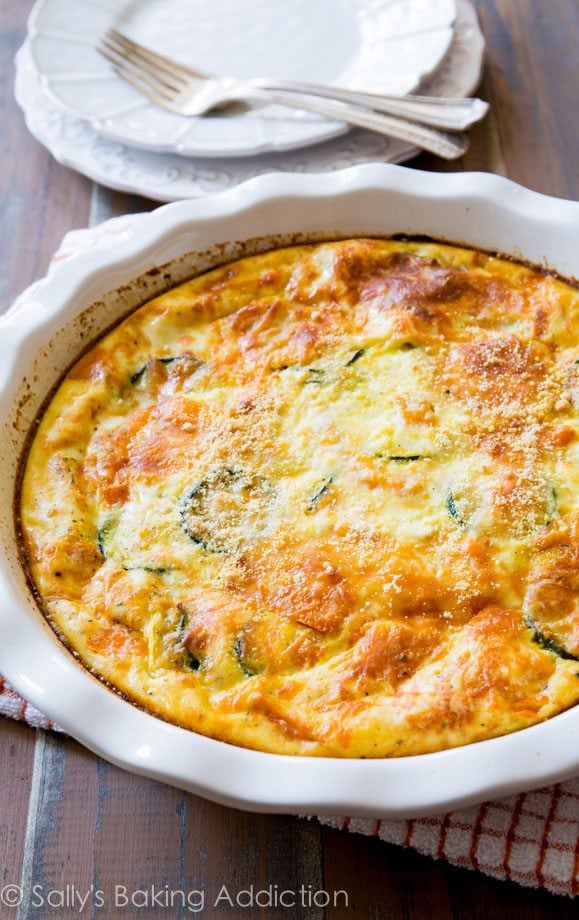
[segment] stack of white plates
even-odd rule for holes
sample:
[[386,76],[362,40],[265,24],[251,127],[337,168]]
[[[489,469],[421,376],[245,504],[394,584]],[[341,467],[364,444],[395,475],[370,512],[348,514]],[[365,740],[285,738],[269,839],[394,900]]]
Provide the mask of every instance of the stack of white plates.
[[17,57],[16,96],[31,132],[59,161],[109,187],[166,201],[209,194],[268,171],[323,172],[370,161],[401,162],[418,152],[405,143],[273,105],[192,118],[178,116],[154,106],[121,80],[96,50],[98,40],[112,25],[140,43],[206,72],[245,78],[264,76],[302,80],[394,94],[421,93],[444,96],[468,96],[480,80],[484,43],[473,7],[467,0],[292,0],[39,0],[31,13],[26,40]]

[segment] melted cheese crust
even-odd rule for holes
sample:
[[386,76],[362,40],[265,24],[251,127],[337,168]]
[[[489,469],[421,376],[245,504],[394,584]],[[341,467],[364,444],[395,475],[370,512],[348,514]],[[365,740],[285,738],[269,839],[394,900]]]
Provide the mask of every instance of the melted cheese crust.
[[287,248],[239,261],[187,282],[143,306],[103,338],[66,375],[40,421],[27,457],[21,491],[21,525],[28,569],[50,623],[89,668],[139,705],[174,723],[228,742],[279,753],[378,758],[423,753],[495,736],[539,722],[579,701],[579,516],[578,511],[579,291],[549,274],[470,250],[434,243],[362,239]]

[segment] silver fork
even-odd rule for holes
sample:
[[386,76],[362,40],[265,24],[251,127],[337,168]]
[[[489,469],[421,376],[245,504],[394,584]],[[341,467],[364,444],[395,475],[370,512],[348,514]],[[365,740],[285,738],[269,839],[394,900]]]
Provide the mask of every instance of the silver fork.
[[[478,98],[450,98],[413,95],[401,96],[356,91],[305,82],[260,78],[243,82],[244,87],[250,86],[256,89],[277,90],[316,96],[367,107],[386,114],[396,115],[425,124],[454,131],[463,131],[485,116],[489,108],[488,103]],[[157,65],[168,75],[176,78],[215,79],[214,75],[187,67],[134,42],[115,29],[111,29],[104,38],[103,44],[108,44],[111,51],[132,51],[143,59]],[[237,84],[241,81],[228,81]]]
[[[216,78],[186,67],[134,42],[115,30],[110,30],[102,39],[98,49],[113,65],[118,75],[154,103],[173,112],[187,116],[199,116],[232,101],[266,101],[307,111],[403,140],[447,159],[456,159],[468,149],[468,138],[464,135],[439,131],[413,120],[409,121],[374,111],[364,106],[332,101],[270,88],[268,81],[241,81],[230,78]],[[359,97],[376,99],[373,94],[354,94]]]

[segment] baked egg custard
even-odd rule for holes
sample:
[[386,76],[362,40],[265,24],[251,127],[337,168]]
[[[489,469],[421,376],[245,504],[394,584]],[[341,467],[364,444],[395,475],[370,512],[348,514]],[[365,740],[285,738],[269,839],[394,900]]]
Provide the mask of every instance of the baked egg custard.
[[276,753],[350,757],[383,757],[419,754],[490,738],[540,722],[579,702],[579,409],[579,290],[550,273],[465,248],[424,241],[357,239],[276,249],[208,272],[146,303],[97,342],[66,374],[36,424],[25,456],[18,504],[23,560],[39,603],[53,628],[86,667],[136,704],[173,723],[226,742]]

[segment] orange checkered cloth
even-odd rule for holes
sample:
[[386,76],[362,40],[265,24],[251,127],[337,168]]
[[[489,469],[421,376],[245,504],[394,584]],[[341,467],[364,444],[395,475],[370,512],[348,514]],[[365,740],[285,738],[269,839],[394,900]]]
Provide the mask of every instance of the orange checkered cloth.
[[[493,877],[512,880],[526,886],[543,887],[554,894],[579,895],[579,778],[569,781],[435,817],[406,820],[387,820],[316,816],[324,824],[352,832],[374,836],[387,842],[411,848],[428,856],[445,859],[456,866],[477,869]],[[129,215],[108,221],[90,230],[73,231],[66,236],[51,264],[50,272],[57,270],[58,263],[90,248],[115,242],[129,234],[140,216]],[[60,730],[57,726],[24,700],[0,677],[0,715],[24,721],[36,728]],[[31,293],[41,285],[41,280],[26,291],[11,309],[16,311]]]

